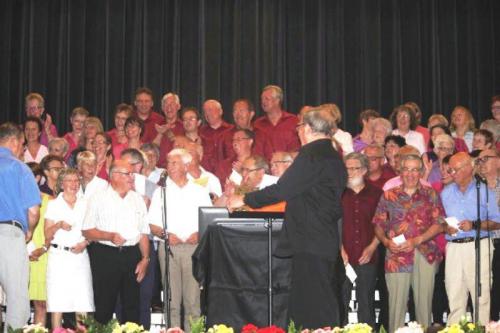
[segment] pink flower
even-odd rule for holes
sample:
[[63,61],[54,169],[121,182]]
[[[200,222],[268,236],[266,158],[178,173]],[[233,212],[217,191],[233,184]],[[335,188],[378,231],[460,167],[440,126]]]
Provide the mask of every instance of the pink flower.
[[168,328],[166,332],[167,333],[184,333],[184,331],[179,327],[174,327],[172,328]]

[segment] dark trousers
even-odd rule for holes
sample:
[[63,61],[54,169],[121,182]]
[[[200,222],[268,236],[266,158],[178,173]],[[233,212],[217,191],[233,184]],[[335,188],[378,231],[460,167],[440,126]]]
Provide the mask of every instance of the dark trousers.
[[490,301],[491,299],[490,310],[490,316],[492,321],[499,321],[500,303],[500,239],[493,239],[494,247],[492,263],[492,277],[493,281],[491,289],[491,294]]
[[[366,264],[364,265],[358,265],[352,266],[357,275],[356,282],[356,300],[358,304],[358,309],[357,313],[358,317],[358,322],[362,323],[366,323],[374,328],[375,322],[374,295],[376,282],[377,268],[375,264]],[[348,322],[349,302],[351,297],[353,286],[349,279],[346,279],[344,283],[343,290],[344,314],[344,320],[343,324],[347,324]]]
[[385,278],[385,257],[386,249],[384,245],[380,244],[377,249],[378,253],[377,274],[376,290],[378,290],[379,294],[379,299],[378,306],[380,310],[378,318],[378,322],[377,331],[382,324],[386,330],[388,329],[389,315],[388,310],[389,306],[388,301],[388,292],[386,283]]
[[[145,277],[141,282],[139,288],[140,290],[139,295],[140,301],[139,308],[140,314],[140,318],[138,323],[144,327],[144,329],[149,330],[151,323],[151,306],[154,288],[155,278],[155,272],[158,260],[157,256],[157,252],[154,248],[154,245],[152,241],[150,241],[150,260]],[[123,314],[122,309],[121,298],[119,295],[115,310],[117,318],[121,323],[123,320]]]
[[291,287],[289,298],[288,316],[291,321],[292,319],[297,327],[309,328],[313,329],[328,326],[338,326],[340,323],[339,318],[338,295],[334,287],[338,285],[335,281],[335,262],[330,261],[312,254],[302,253],[297,253],[292,258],[292,264]]
[[138,323],[140,318],[139,311],[140,298],[139,297],[139,285],[136,280],[135,270],[138,263],[141,259],[141,254],[138,245],[130,247],[125,247],[117,248],[96,243],[93,244],[90,258],[92,273],[94,293],[95,313],[94,317],[99,322],[104,324],[111,320],[113,315],[118,297],[120,295],[122,314],[121,323],[128,322],[128,321]]

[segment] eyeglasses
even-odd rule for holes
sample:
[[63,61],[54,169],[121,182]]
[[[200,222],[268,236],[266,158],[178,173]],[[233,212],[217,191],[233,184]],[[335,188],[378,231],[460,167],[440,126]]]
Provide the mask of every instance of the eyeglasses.
[[400,170],[404,173],[420,173],[421,171],[421,169],[419,168],[407,168],[405,167]]
[[480,157],[475,160],[475,163],[478,164],[482,164],[487,163],[490,159],[494,159],[498,157],[496,156],[487,156],[489,155],[481,157]]
[[251,169],[247,168],[241,168],[241,172],[242,174],[245,173],[249,173],[263,169],[264,168],[255,168]]
[[115,170],[114,169],[113,173],[116,173],[124,175],[130,177],[134,175],[134,173],[132,172],[127,172]]
[[182,121],[185,122],[191,121],[195,121],[199,120],[195,117],[185,117],[187,118],[183,118]]
[[361,167],[346,167],[346,170],[349,171],[353,172],[358,171],[365,168]]
[[49,171],[56,170],[54,171],[59,172],[65,168],[63,167],[49,167],[48,169]]

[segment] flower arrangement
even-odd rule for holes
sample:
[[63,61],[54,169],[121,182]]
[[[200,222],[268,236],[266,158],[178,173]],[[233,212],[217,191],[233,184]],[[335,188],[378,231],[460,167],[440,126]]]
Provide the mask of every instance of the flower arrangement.
[[247,324],[242,328],[241,333],[285,333],[285,331],[281,328],[274,325],[268,327],[260,328],[252,324]]
[[442,330],[438,331],[438,333],[483,333],[485,332],[484,327],[478,326],[473,323],[469,322],[466,317],[462,317],[459,323],[448,326]]
[[394,332],[396,333],[424,333],[424,329],[421,325],[416,322],[409,322],[407,326],[399,328]]
[[488,333],[500,333],[500,321],[496,322],[491,322],[485,326],[485,332]]
[[12,329],[10,326],[7,330],[8,333],[48,333],[48,329],[39,324],[32,324],[30,325],[26,325],[22,328],[16,329]]

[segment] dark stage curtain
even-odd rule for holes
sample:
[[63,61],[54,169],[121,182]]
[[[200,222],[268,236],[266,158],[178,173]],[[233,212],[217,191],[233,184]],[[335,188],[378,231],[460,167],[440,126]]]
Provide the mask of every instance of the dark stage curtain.
[[23,116],[23,97],[30,91],[41,92],[46,98],[46,108],[63,132],[69,128],[69,112],[80,104],[102,119],[106,127],[111,126],[114,105],[124,101],[130,103],[135,87],[147,86],[153,89],[157,108],[162,94],[169,91],[179,92],[183,105],[200,106],[203,100],[214,97],[222,102],[226,119],[230,120],[232,100],[247,96],[258,105],[261,87],[276,83],[285,89],[285,108],[296,113],[303,104],[314,105],[325,102],[337,102],[344,114],[343,127],[357,132],[356,118],[359,111],[372,106],[387,116],[395,105],[412,99],[422,106],[425,118],[434,113],[449,114],[455,104],[469,106],[478,121],[490,117],[490,97],[500,91],[500,1],[494,0],[102,0],[1,0],[0,5],[0,99],[3,103],[0,120],[21,121]]

